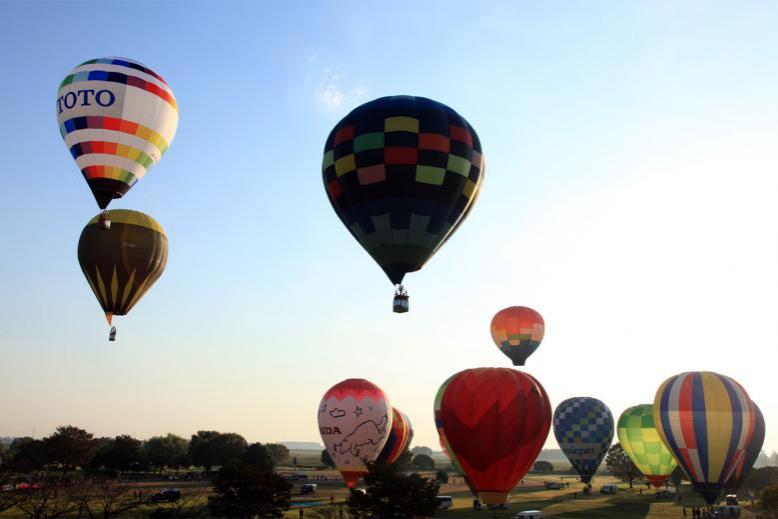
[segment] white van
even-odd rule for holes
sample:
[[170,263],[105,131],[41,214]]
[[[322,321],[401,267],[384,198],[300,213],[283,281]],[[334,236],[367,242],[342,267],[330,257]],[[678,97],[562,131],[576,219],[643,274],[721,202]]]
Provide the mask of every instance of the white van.
[[439,509],[447,510],[453,506],[453,501],[451,496],[436,496],[437,504]]
[[543,515],[542,511],[534,510],[530,511],[524,511],[520,512],[516,515],[514,519],[542,519]]

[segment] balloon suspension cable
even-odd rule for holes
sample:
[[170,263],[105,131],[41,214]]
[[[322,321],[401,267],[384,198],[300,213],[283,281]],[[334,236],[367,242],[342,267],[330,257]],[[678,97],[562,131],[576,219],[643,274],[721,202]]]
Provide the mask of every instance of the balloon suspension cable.
[[399,284],[395,290],[394,298],[393,303],[393,311],[396,313],[405,313],[409,311],[409,297],[407,292],[403,285]]
[[99,221],[100,226],[104,229],[109,230],[111,227],[111,223],[110,216],[107,210],[108,209],[103,209],[100,214]]
[[109,340],[110,342],[114,342],[116,339],[116,335],[117,331],[115,326],[112,326],[109,333]]

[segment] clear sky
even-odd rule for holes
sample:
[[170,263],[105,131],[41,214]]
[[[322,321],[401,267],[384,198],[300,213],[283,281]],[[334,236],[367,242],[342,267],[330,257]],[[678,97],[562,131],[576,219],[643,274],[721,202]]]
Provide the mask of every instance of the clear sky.
[[[0,138],[4,156],[0,191],[0,435],[48,435],[57,425],[75,424],[100,435],[132,434],[141,438],[172,432],[187,436],[200,429],[236,431],[251,441],[319,440],[315,412],[324,391],[343,378],[362,377],[377,383],[414,423],[417,444],[438,448],[431,409],[436,389],[450,374],[469,367],[510,365],[488,336],[490,316],[507,305],[531,305],[546,317],[546,339],[526,366],[546,387],[554,405],[571,396],[600,397],[617,417],[627,406],[651,402],[661,381],[685,370],[714,370],[739,380],[764,412],[767,424],[766,450],[778,449],[778,202],[778,57],[778,4],[770,2],[653,1],[475,2],[470,1],[192,2],[45,2],[0,0]],[[481,138],[488,168],[480,199],[453,239],[419,272],[406,277],[412,312],[401,316],[390,312],[392,288],[382,272],[343,227],[329,205],[321,181],[321,155],[328,132],[350,109],[372,98],[396,94],[422,95],[447,103],[470,121]],[[99,209],[59,136],[54,112],[58,83],[76,65],[88,59],[112,55],[136,58],[166,78],[180,105],[180,127],[169,152],[125,198],[111,205],[148,212],[165,227],[171,244],[166,273],[127,318],[118,318],[119,339],[109,344],[103,315],[78,266],[75,251],[80,230]]]

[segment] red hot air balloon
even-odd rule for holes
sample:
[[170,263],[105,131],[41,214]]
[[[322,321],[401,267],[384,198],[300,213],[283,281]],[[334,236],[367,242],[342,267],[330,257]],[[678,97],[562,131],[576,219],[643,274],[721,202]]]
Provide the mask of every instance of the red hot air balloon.
[[444,391],[440,405],[440,421],[447,440],[470,481],[485,504],[506,504],[510,492],[527,472],[540,452],[549,432],[551,421],[551,409],[547,394],[541,384],[530,375],[507,368],[477,368],[463,371],[453,377]]
[[407,416],[396,408],[392,408],[393,416],[391,429],[387,441],[382,450],[376,459],[377,463],[386,463],[390,464],[395,462],[409,446],[413,437],[413,429],[410,421]]
[[502,309],[493,317],[490,328],[492,338],[499,349],[510,358],[515,366],[523,366],[528,358],[539,346],[543,338],[545,326],[542,316],[536,311],[530,308],[521,306],[516,306]]

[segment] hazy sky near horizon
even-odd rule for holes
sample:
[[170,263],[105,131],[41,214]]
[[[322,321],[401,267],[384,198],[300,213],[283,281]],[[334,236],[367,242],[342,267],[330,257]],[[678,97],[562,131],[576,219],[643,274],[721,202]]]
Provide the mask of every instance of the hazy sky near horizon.
[[[47,435],[58,425],[75,424],[104,437],[128,433],[141,438],[172,432],[187,436],[200,429],[235,431],[252,441],[319,441],[315,412],[323,392],[342,379],[361,376],[378,384],[415,425],[415,444],[439,448],[431,412],[435,391],[450,374],[469,367],[510,365],[493,344],[487,327],[493,314],[507,305],[528,305],[544,314],[547,338],[525,368],[543,383],[554,405],[574,395],[603,399],[616,417],[628,406],[651,402],[662,380],[686,370],[714,370],[739,380],[764,412],[767,424],[766,450],[778,450],[778,393],[775,380],[778,339],[778,34],[778,4],[768,2],[638,1],[493,2],[441,1],[416,2],[0,1],[0,135],[5,157],[0,183],[0,436]],[[468,119],[481,137],[487,166],[482,193],[468,220],[421,272],[407,276],[411,313],[391,313],[391,284],[334,215],[321,184],[321,153],[329,130],[351,109],[372,98],[397,94],[421,95],[444,102]],[[73,67],[89,58],[122,55],[143,62],[166,78],[180,103],[180,127],[169,152],[115,207],[147,211],[164,226],[170,241],[170,258],[164,276],[126,318],[117,318],[118,341],[109,344],[103,315],[78,266],[75,249],[81,229],[99,209],[58,134],[55,112],[57,86]]]

